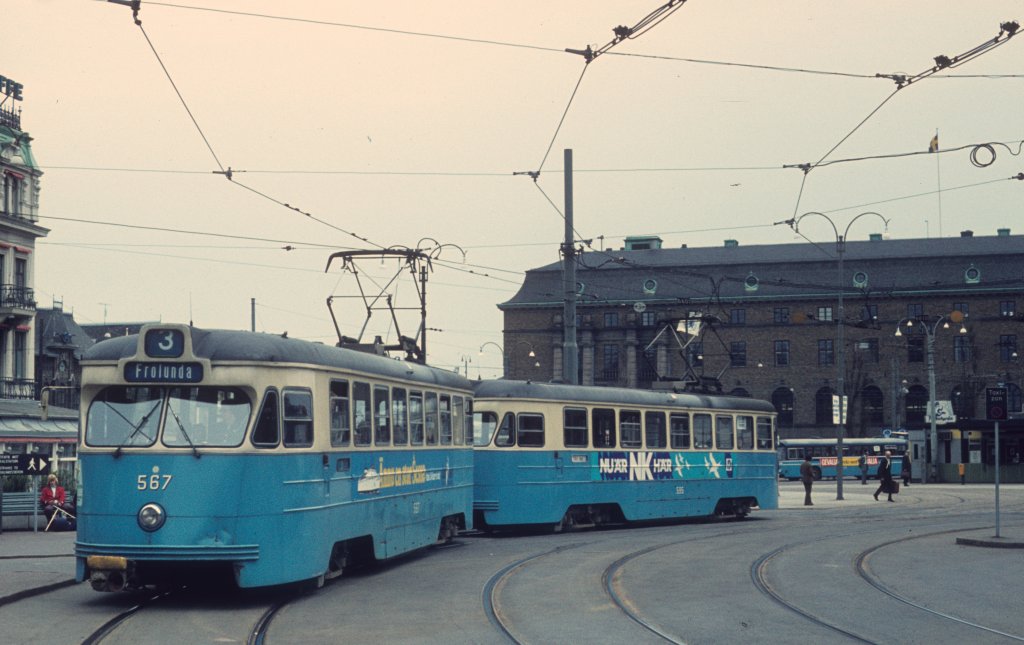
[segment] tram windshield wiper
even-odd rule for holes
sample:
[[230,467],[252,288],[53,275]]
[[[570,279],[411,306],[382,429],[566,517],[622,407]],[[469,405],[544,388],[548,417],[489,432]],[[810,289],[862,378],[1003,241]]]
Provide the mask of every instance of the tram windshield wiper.
[[201,456],[196,446],[189,435],[179,417],[174,410],[173,405],[169,405],[168,409],[179,429],[191,448],[195,457],[199,459]]
[[112,410],[134,428],[132,432],[116,449],[113,454],[115,458],[119,457],[124,447],[130,443],[137,434],[142,434],[151,444],[154,439],[141,430],[146,424],[153,413],[160,405],[163,400],[157,400],[153,407],[139,420],[137,424],[134,424],[115,407],[108,402],[106,403]]

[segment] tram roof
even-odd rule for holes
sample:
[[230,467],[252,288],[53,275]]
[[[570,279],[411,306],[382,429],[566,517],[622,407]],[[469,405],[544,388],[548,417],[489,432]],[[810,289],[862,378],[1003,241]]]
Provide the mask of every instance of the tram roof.
[[655,407],[665,407],[725,409],[750,411],[755,413],[774,414],[776,409],[767,401],[743,397],[711,395],[691,393],[674,393],[632,389],[534,382],[499,379],[479,382],[474,386],[475,399],[493,399],[508,398],[531,399],[581,403],[598,403]]
[[[420,364],[294,338],[288,338],[275,334],[230,330],[205,330],[189,327],[194,355],[214,362],[235,361],[274,363],[290,363],[337,368],[367,373],[385,378],[414,381],[458,389],[468,390],[472,387],[469,380],[453,372]],[[139,334],[134,334],[101,341],[85,352],[84,361],[113,361],[136,356],[139,345]]]
[[[903,445],[907,443],[907,438],[893,436],[891,437],[850,437],[842,439],[845,445],[858,446],[880,445],[884,444],[895,445]],[[837,445],[837,438],[781,438],[777,441],[780,445],[791,446],[832,446]]]

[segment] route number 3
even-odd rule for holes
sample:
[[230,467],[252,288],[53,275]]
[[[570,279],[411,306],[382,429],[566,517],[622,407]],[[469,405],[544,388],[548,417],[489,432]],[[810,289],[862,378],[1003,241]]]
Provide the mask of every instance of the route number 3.
[[160,475],[156,474],[148,475],[140,474],[137,478],[137,490],[166,490],[173,477],[172,475]]

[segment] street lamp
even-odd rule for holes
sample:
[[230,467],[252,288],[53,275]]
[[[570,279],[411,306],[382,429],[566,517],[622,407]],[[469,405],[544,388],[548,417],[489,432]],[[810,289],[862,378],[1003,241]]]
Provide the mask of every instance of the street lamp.
[[502,355],[503,362],[502,371],[502,377],[507,377],[508,373],[508,360],[504,353],[504,350],[501,345],[493,341],[487,341],[480,346],[479,351],[479,355],[482,356],[484,352],[484,348],[489,345],[493,345]]
[[837,501],[843,500],[843,441],[845,418],[845,349],[844,326],[845,320],[843,300],[845,288],[843,281],[843,261],[847,236],[852,224],[864,216],[872,215],[881,219],[886,231],[888,222],[882,215],[876,212],[864,212],[851,219],[841,235],[833,219],[820,212],[811,211],[786,221],[796,233],[811,241],[799,231],[799,223],[808,216],[818,216],[826,220],[834,230],[838,260],[838,310],[835,319],[837,330],[837,342],[839,346],[839,356],[837,368],[837,394],[839,398],[839,412],[836,425],[837,451],[837,469],[836,473],[837,489]]
[[[918,319],[919,325],[926,335],[927,357],[927,366],[929,385],[929,397],[930,437],[931,447],[930,454],[926,456],[927,461],[922,478],[922,483],[927,483],[930,475],[933,482],[936,478],[936,472],[938,461],[938,441],[936,423],[936,399],[934,343],[935,335],[941,324],[943,329],[950,329],[950,322],[961,324],[959,334],[966,334],[967,330],[963,323],[963,314],[959,311],[955,311],[948,315],[939,315],[931,325],[923,318]],[[906,318],[897,323],[895,336],[900,337],[904,334],[900,329],[904,326],[911,330],[914,326],[915,318]]]
[[[482,357],[484,348],[488,345],[492,345],[502,353],[503,361],[503,377],[507,378],[510,373],[509,356],[505,354],[504,348],[499,344],[493,341],[487,341],[480,346],[479,353]],[[536,358],[536,353],[533,346],[530,342],[523,340],[517,340],[512,351],[520,345],[525,345],[529,347],[528,356],[534,359],[534,367],[540,368],[540,362]]]

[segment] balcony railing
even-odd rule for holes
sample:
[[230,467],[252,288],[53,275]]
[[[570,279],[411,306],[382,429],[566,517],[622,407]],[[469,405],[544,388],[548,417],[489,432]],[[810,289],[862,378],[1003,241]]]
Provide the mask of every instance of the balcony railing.
[[0,378],[0,399],[36,399],[35,381],[31,379]]
[[34,298],[34,289],[7,284],[0,286],[0,308],[11,308],[32,309],[36,309],[36,302]]
[[8,126],[16,130],[21,130],[20,111],[15,111],[10,109],[0,108],[0,125]]

